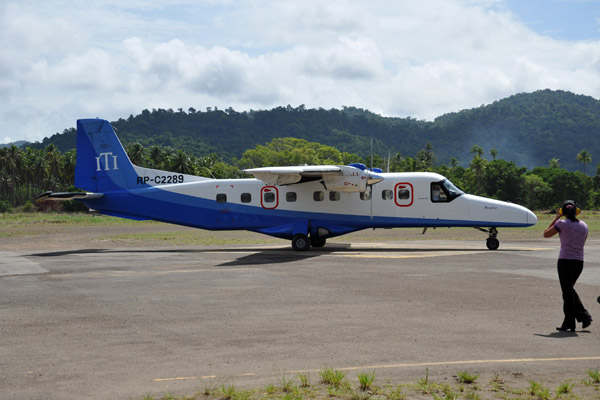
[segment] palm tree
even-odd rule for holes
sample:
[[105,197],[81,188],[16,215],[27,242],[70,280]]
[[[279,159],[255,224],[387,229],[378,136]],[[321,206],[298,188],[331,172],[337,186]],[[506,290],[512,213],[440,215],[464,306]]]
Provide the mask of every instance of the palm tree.
[[14,145],[12,145],[8,148],[5,160],[6,166],[8,171],[10,171],[10,195],[11,205],[15,207],[16,203],[17,181],[20,181],[19,171],[23,163],[23,159],[22,150]]
[[560,168],[561,166],[561,165],[558,158],[557,159],[556,157],[549,160],[549,168]]
[[185,174],[190,174],[190,169],[193,168],[190,158],[184,151],[178,150],[175,155],[171,161],[171,165],[170,166],[172,171]]
[[484,151],[482,147],[478,145],[474,144],[470,150],[470,153],[481,158],[483,157]]
[[470,168],[471,168],[474,174],[476,182],[477,194],[482,194],[483,191],[482,188],[483,179],[486,165],[486,160],[479,155],[475,155],[472,160],[470,164]]
[[490,155],[491,155],[493,160],[496,160],[498,154],[498,150],[494,148],[493,148],[491,149],[490,150]]
[[63,154],[62,161],[61,165],[62,167],[60,175],[61,184],[65,189],[70,186],[74,185],[74,181],[76,158],[76,151],[77,150],[73,149]]
[[139,166],[143,166],[144,158],[144,147],[138,142],[136,142],[131,145],[127,147],[127,153],[129,157],[131,162],[135,165]]
[[58,148],[53,144],[49,144],[45,149],[45,159],[47,163],[48,173],[50,179],[47,179],[47,182],[51,184],[49,187],[51,191],[52,189],[54,192],[59,181],[59,174],[61,158],[61,154]]
[[585,175],[586,169],[586,164],[592,162],[592,158],[590,153],[586,150],[582,150],[577,156],[577,161],[581,164],[583,164],[583,172]]
[[164,169],[168,162],[168,157],[169,155],[167,149],[161,146],[157,145],[152,145],[149,150],[148,160],[150,164],[149,167],[156,169]]

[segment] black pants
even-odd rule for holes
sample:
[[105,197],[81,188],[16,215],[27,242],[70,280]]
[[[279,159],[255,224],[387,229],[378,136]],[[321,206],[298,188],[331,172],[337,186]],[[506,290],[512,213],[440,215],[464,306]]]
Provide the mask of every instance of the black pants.
[[575,320],[580,322],[592,318],[584,307],[574,287],[583,269],[583,261],[572,259],[559,259],[557,265],[559,279],[562,292],[563,302],[563,311],[565,316],[562,326],[568,329],[575,328]]

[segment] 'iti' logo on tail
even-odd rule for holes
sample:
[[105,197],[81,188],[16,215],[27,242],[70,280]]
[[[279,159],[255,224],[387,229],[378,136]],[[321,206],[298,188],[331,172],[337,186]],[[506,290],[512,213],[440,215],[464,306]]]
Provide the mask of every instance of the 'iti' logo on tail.
[[106,152],[104,153],[100,153],[98,157],[94,157],[96,158],[97,167],[96,171],[100,171],[101,169],[101,165],[100,160],[103,156],[104,158],[104,170],[106,171],[111,170],[111,168],[109,164],[109,156],[111,156],[113,161],[113,167],[112,169],[116,170],[118,169],[117,162],[117,158],[118,156],[112,154],[112,152]]

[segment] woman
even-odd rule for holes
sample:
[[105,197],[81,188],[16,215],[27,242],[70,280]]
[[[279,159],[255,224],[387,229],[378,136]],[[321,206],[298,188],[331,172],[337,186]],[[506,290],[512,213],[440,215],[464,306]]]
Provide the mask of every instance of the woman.
[[[563,299],[564,320],[561,326],[556,328],[559,331],[575,331],[576,320],[582,323],[582,328],[587,328],[592,322],[591,316],[582,303],[574,288],[575,284],[583,269],[584,253],[584,247],[588,233],[588,226],[576,217],[579,213],[579,209],[573,200],[566,200],[550,224],[545,230],[543,236],[547,238],[559,234],[561,244],[557,266]],[[560,220],[561,216],[565,216],[565,220]]]

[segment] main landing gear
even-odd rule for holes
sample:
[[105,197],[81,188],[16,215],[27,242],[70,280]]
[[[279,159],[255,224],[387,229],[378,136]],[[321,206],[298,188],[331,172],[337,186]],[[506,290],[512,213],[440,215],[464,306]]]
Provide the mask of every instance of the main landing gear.
[[326,244],[326,239],[322,237],[316,236],[311,235],[310,240],[307,235],[303,234],[295,234],[292,239],[292,246],[294,250],[299,251],[307,251],[311,246],[317,248],[322,247]]
[[498,249],[500,244],[499,241],[496,237],[498,233],[497,229],[494,227],[488,229],[484,229],[479,227],[474,227],[477,229],[484,232],[488,233],[488,237],[486,241],[486,245],[489,250],[494,250]]

